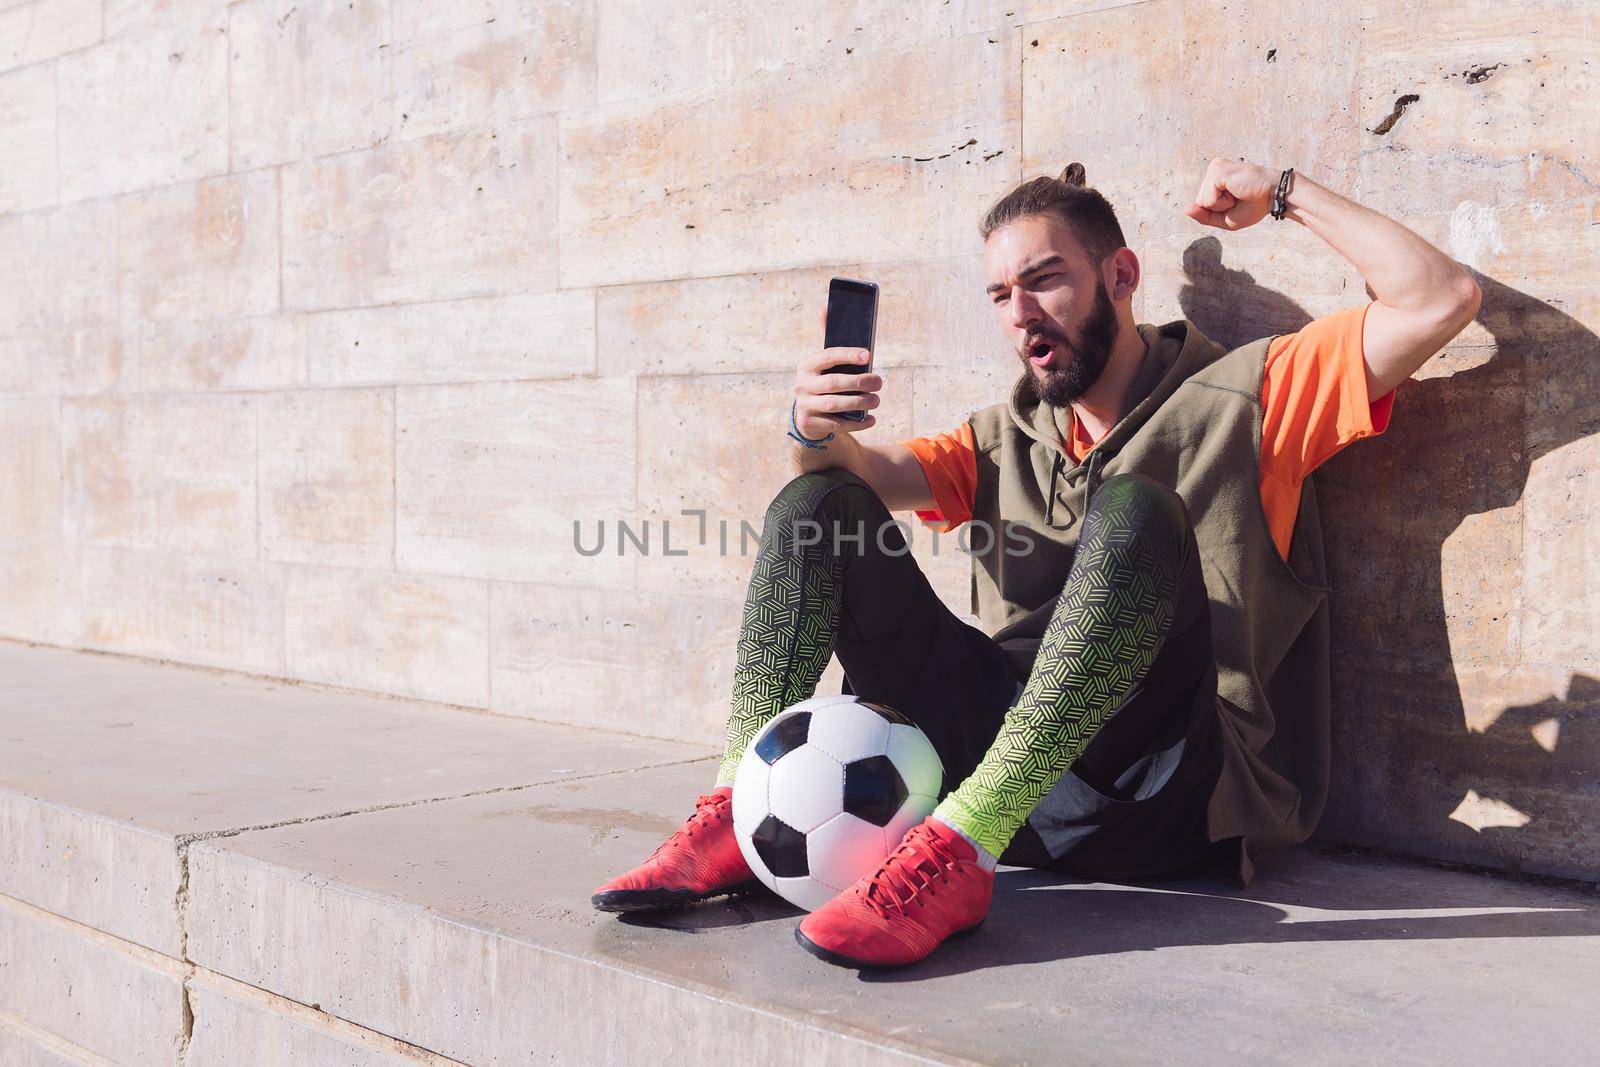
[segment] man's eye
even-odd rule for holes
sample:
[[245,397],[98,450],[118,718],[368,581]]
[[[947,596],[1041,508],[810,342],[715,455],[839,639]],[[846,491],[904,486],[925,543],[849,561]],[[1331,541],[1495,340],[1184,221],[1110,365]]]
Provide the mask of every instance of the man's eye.
[[997,305],[1004,303],[1008,297],[1001,293],[994,298],[993,303]]

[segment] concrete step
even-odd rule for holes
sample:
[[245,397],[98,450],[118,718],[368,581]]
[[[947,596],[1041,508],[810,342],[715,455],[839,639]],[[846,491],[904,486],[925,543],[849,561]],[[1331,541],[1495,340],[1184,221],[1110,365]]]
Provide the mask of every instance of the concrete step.
[[1600,982],[1600,907],[1592,893],[1305,848],[1266,864],[1248,892],[1207,880],[1144,886],[1094,884],[1002,867],[993,914],[981,936],[944,947],[922,966],[869,978],[812,960],[791,939],[798,912],[772,897],[705,905],[634,922],[592,912],[586,898],[594,885],[648,853],[712,779],[712,749],[132,660],[0,643],[0,1053],[2,1063],[599,1063],[1188,1062],[1240,1056],[1263,1062],[1569,1061],[1588,1056],[1600,1034],[1592,993]]

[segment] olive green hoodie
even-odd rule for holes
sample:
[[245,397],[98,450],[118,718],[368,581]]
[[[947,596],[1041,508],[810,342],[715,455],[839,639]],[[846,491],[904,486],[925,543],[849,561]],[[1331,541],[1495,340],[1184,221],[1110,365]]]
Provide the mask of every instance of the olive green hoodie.
[[[1179,492],[1193,525],[1209,598],[1224,756],[1222,774],[1207,811],[1210,839],[1241,838],[1240,879],[1250,880],[1250,850],[1299,842],[1310,835],[1322,813],[1328,788],[1330,693],[1327,585],[1320,518],[1312,480],[1305,480],[1287,563],[1274,545],[1260,498],[1261,388],[1269,337],[1229,350],[1205,337],[1190,321],[1136,326],[1148,347],[1119,419],[1079,465],[1064,449],[1071,412],[1039,403],[1020,375],[1008,400],[972,413],[978,479],[971,518],[994,532],[992,550],[984,551],[982,528],[972,533],[972,610],[1026,678],[1073,558],[1089,487],[1117,473],[1137,471]],[[1012,523],[1027,527],[1008,537]]]

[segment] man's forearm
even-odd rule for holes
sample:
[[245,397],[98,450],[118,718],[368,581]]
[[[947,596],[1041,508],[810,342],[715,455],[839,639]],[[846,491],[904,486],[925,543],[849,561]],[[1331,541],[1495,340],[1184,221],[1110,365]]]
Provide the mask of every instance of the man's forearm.
[[1458,263],[1405,226],[1324,187],[1297,172],[1292,176],[1286,216],[1305,225],[1358,268],[1377,300],[1397,310],[1420,312],[1454,305],[1471,278]]
[[821,448],[810,448],[790,439],[791,465],[796,475],[829,468],[844,468],[861,475],[862,447],[852,434],[840,431],[835,433],[834,438]]

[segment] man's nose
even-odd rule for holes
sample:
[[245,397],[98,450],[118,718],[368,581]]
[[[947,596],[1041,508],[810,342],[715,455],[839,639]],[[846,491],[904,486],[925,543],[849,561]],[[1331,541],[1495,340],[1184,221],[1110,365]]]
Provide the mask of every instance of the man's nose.
[[1041,320],[1042,314],[1038,305],[1021,286],[1013,287],[1012,296],[1008,303],[1012,325],[1021,330]]

